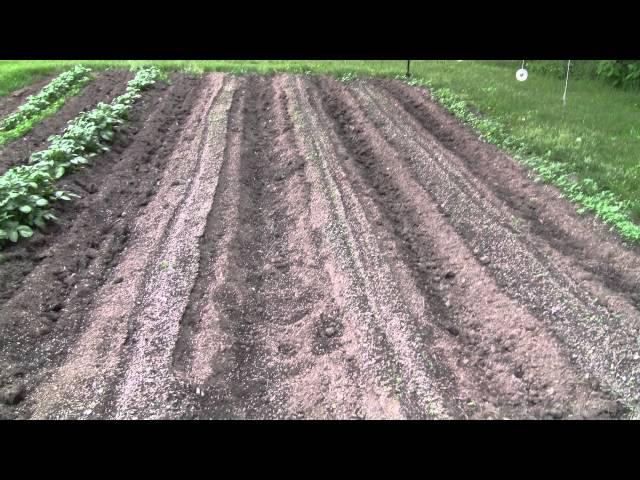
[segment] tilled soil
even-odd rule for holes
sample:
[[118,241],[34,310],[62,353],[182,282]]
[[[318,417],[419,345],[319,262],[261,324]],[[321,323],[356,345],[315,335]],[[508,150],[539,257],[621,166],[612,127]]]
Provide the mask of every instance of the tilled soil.
[[429,100],[427,93],[392,80],[357,81],[346,85],[327,77],[289,76],[245,77],[211,74],[197,79],[178,75],[146,92],[112,150],[90,167],[65,178],[63,183],[84,197],[61,207],[60,223],[5,251],[6,261],[0,267],[0,415],[6,418],[342,418],[353,419],[428,418],[637,418],[640,375],[640,316],[636,286],[640,280],[640,255],[591,218],[578,216],[553,188],[539,184],[512,159],[482,141]]

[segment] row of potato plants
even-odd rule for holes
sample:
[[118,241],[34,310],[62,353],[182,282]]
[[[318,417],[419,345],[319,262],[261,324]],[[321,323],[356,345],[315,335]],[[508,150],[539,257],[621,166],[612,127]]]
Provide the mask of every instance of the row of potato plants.
[[36,94],[28,97],[24,103],[12,114],[4,118],[0,123],[0,131],[6,132],[15,129],[21,124],[28,122],[39,116],[46,110],[73,91],[87,83],[90,79],[90,69],[81,65],[77,65],[56,77]]
[[91,111],[81,113],[70,122],[61,135],[55,135],[48,138],[50,144],[47,149],[33,153],[29,160],[29,164],[13,167],[0,177],[0,248],[8,242],[17,242],[20,237],[32,237],[34,227],[43,227],[47,221],[57,219],[53,212],[52,204],[60,200],[69,200],[79,195],[56,188],[56,182],[64,175],[79,168],[88,163],[90,158],[109,149],[107,144],[113,140],[117,127],[126,121],[128,112],[133,104],[141,95],[141,91],[155,82],[160,76],[160,71],[155,67],[147,67],[139,70],[133,79],[129,82],[125,93],[115,98],[110,104],[100,103]]

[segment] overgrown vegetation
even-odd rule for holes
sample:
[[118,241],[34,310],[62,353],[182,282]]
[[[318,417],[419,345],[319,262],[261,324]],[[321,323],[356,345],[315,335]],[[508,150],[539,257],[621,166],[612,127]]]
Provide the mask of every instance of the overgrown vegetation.
[[616,86],[625,87],[636,88],[640,87],[640,61],[636,60],[606,60],[598,62],[597,73],[600,77],[607,79],[611,83]]
[[36,94],[28,97],[25,103],[20,106],[17,111],[11,114],[0,121],[0,146],[8,141],[22,136],[32,129],[35,124],[58,110],[68,98],[78,93],[81,89],[90,79],[90,69],[81,65],[77,65],[71,69],[59,75],[44,87]]
[[[573,60],[570,67],[570,76],[574,79],[598,79],[613,86],[626,89],[640,89],[640,60]],[[524,65],[530,72],[564,79],[567,72],[567,60],[527,60]],[[519,62],[509,61],[494,61],[489,63],[502,66],[507,65],[512,66]]]
[[124,122],[132,105],[141,95],[142,90],[155,82],[160,76],[159,70],[153,66],[138,71],[134,79],[129,82],[125,93],[114,99],[111,104],[100,103],[91,111],[81,113],[69,123],[62,134],[51,136],[49,148],[32,154],[28,165],[21,165],[10,169],[0,177],[0,247],[8,241],[17,242],[20,237],[29,237],[33,235],[33,227],[43,227],[47,221],[56,219],[51,205],[60,200],[70,200],[77,195],[67,191],[56,189],[56,182],[67,173],[81,167],[89,162],[89,158],[109,149],[107,145],[114,137],[116,127]]

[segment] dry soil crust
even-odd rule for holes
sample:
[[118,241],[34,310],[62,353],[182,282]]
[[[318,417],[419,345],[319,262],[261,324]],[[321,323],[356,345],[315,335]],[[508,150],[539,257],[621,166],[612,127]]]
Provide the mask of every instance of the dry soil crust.
[[627,248],[600,226],[579,216],[551,189],[533,183],[514,161],[476,138],[430,101],[424,92],[393,81],[358,82],[346,85],[326,77],[239,77],[212,74],[198,80],[180,76],[145,93],[112,152],[63,182],[83,193],[83,199],[62,207],[60,225],[6,251],[7,261],[0,266],[0,372],[1,414],[8,418],[600,418],[638,417],[640,316],[635,293],[640,263],[637,251]]

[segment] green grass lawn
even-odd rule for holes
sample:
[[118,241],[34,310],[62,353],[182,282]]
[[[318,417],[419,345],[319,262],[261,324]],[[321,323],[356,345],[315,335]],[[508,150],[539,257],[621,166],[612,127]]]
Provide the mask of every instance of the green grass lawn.
[[[588,179],[594,192],[611,192],[610,203],[616,201],[631,221],[640,222],[640,92],[620,90],[582,75],[578,78],[570,78],[566,108],[562,103],[564,80],[555,75],[536,73],[533,61],[528,81],[517,82],[515,73],[521,61],[505,62],[483,61],[412,61],[411,68],[413,78],[428,82],[435,89],[447,89],[486,119],[490,120],[518,143],[525,145],[524,154],[538,157],[553,168],[561,164],[562,171],[580,180]],[[295,73],[325,73],[341,76],[351,72],[360,75],[402,75],[407,67],[404,61],[106,61],[0,61],[0,96],[35,81],[43,75],[59,71],[77,63],[83,63],[95,68],[126,67],[152,63],[166,70],[176,69],[191,72],[220,71],[269,73],[279,71]],[[557,183],[557,178],[547,174],[548,179]]]

